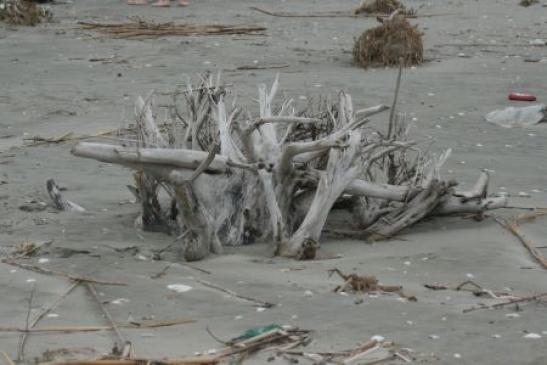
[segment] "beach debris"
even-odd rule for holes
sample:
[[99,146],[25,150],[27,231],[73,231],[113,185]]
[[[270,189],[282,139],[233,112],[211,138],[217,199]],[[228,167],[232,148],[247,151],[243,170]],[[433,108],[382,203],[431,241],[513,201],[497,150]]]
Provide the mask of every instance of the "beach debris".
[[543,304],[547,303],[547,293],[542,293],[542,294],[520,297],[516,299],[511,299],[507,301],[493,304],[492,305],[488,305],[480,303],[476,306],[471,307],[463,310],[463,313],[466,313],[478,310],[485,309],[498,309],[513,305],[517,308],[520,308],[520,305],[527,303],[543,303]]
[[102,285],[124,286],[128,285],[126,283],[114,281],[107,281],[84,276],[79,276],[56,270],[52,269],[47,269],[43,267],[36,265],[28,264],[17,261],[11,258],[1,258],[0,261],[2,263],[14,266],[27,270],[47,275],[59,276],[64,277],[76,282],[87,282]]
[[47,191],[55,206],[58,210],[76,212],[85,212],[85,209],[77,204],[70,201],[64,198],[59,187],[53,179],[48,179],[46,183]]
[[528,333],[522,337],[525,339],[541,339],[542,337],[543,336],[537,333]]
[[517,238],[528,251],[533,258],[539,263],[542,268],[547,269],[547,259],[532,241],[525,237],[525,235],[520,231],[518,218],[511,221],[509,221],[498,216],[495,220],[499,224]]
[[534,39],[529,41],[529,45],[536,46],[546,46],[547,44],[547,40],[538,38]]
[[[489,173],[483,170],[471,191],[455,191],[456,181],[442,179],[439,172],[451,153],[450,149],[434,154],[427,148],[413,148],[415,143],[410,136],[410,120],[395,111],[397,96],[401,81],[402,64],[398,75],[392,107],[378,105],[355,112],[350,94],[341,91],[336,99],[325,97],[304,100],[308,107],[298,110],[293,99],[276,104],[275,97],[279,90],[279,78],[275,79],[271,87],[260,84],[258,113],[252,117],[227,94],[218,76],[202,75],[202,88],[187,84],[187,93],[172,104],[172,117],[181,123],[157,124],[152,106],[153,95],[145,99],[138,97],[135,110],[136,126],[114,143],[80,142],[71,151],[74,155],[129,167],[138,171],[134,176],[141,209],[138,219],[144,230],[159,230],[175,235],[187,262],[199,260],[212,253],[221,253],[224,246],[237,246],[262,240],[271,241],[279,256],[301,259],[315,259],[326,257],[318,250],[320,238],[333,207],[343,206],[352,216],[361,238],[371,241],[387,239],[427,217],[442,215],[478,213],[507,206],[507,196],[488,196]],[[372,133],[363,127],[371,117],[391,108],[383,130]],[[164,194],[170,199],[159,199]]]
[[521,0],[519,4],[521,6],[526,7],[539,3],[539,0]]
[[264,34],[266,27],[251,25],[233,25],[211,24],[176,24],[172,22],[164,23],[160,23],[150,22],[140,18],[134,18],[132,22],[120,23],[103,23],[77,22],[84,29],[89,30],[93,30],[106,35],[110,35],[116,38],[155,38],[169,36],[186,36],[209,35],[222,35],[245,34],[255,35]]
[[233,297],[238,298],[251,303],[259,307],[267,308],[271,308],[275,306],[275,304],[270,302],[265,301],[251,297],[239,294],[234,291],[222,287],[216,284],[200,279],[196,281],[207,287],[220,291]]
[[387,66],[400,64],[401,62],[406,66],[421,64],[423,61],[423,52],[422,33],[418,30],[417,26],[412,26],[404,16],[396,11],[389,18],[383,19],[378,17],[378,21],[382,24],[374,28],[369,29],[362,33],[355,42],[353,50],[353,63],[358,66],[363,68],[367,68],[371,66]]
[[401,14],[408,15],[415,15],[415,11],[412,9],[407,10],[403,4],[398,0],[362,0],[360,6],[354,10],[354,14],[372,14],[376,15],[380,14],[384,14],[388,15],[392,13],[397,10],[399,10]]
[[[387,341],[383,336],[375,335],[368,340],[351,349],[324,352],[316,351],[307,351],[291,349],[281,349],[277,351],[277,355],[283,355],[291,361],[291,357],[302,357],[316,364],[371,364],[392,363],[389,361],[401,360],[405,363],[411,363],[414,359],[411,349],[398,347],[391,341]],[[291,363],[295,363],[296,359],[292,359]]]
[[181,284],[170,284],[166,287],[170,290],[174,291],[178,293],[184,293],[189,291],[192,290],[192,287],[187,285]]
[[504,109],[492,111],[485,116],[486,121],[500,126],[505,128],[522,127],[529,127],[546,121],[547,110],[545,104],[537,104],[532,106],[522,107],[508,107]]
[[409,301],[417,301],[417,297],[410,295],[406,295],[403,291],[403,286],[392,286],[380,284],[375,276],[360,276],[356,274],[351,274],[347,275],[342,273],[339,269],[335,268],[328,271],[330,276],[336,273],[339,277],[343,279],[344,283],[336,287],[333,291],[337,293],[340,292],[345,292],[351,288],[354,292],[373,293],[394,293]]
[[44,7],[37,5],[32,1],[28,0],[0,0],[0,22],[4,22],[11,25],[15,25],[34,26],[42,22],[51,20],[52,14],[50,10]]
[[510,99],[508,100],[523,101],[536,101],[536,96],[532,94],[523,93],[515,92],[511,92],[508,97]]
[[[78,333],[93,332],[113,330],[112,325],[104,326],[44,326],[26,329],[27,328],[0,325],[0,332],[40,333],[41,334],[53,333],[57,334],[62,333]],[[148,320],[139,322],[135,321],[124,323],[116,323],[117,327],[128,329],[152,329],[164,327],[168,327],[186,324],[195,323],[196,320],[181,318],[182,319],[156,321]]]

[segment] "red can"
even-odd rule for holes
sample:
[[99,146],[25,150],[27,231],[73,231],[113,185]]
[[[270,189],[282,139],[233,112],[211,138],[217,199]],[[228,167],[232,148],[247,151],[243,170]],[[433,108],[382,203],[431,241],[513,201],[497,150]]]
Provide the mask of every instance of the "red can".
[[524,101],[536,101],[536,96],[532,94],[521,93],[515,92],[511,92],[509,95],[509,100]]

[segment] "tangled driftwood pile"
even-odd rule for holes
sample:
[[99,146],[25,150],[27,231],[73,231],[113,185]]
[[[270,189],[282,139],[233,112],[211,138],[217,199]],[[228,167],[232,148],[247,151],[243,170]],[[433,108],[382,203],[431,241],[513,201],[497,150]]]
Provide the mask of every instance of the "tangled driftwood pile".
[[100,23],[78,22],[85,29],[90,29],[95,30],[101,33],[113,36],[117,38],[155,38],[165,36],[211,35],[230,34],[260,34],[267,29],[263,27],[250,25],[225,25],[213,24],[209,25],[195,24],[176,24],[171,22],[165,23],[158,23],[148,22],[142,19],[136,19],[135,21],[126,23],[108,23],[106,24]]
[[419,64],[423,62],[423,52],[422,33],[418,30],[416,26],[412,26],[402,14],[396,12],[386,19],[377,18],[382,24],[374,28],[366,30],[356,41],[353,50],[353,60],[356,65],[365,68],[376,65],[386,66],[400,63],[401,58],[406,66]]
[[[390,237],[428,216],[457,213],[477,213],[507,205],[505,197],[487,197],[488,174],[483,173],[471,191],[456,191],[454,182],[441,179],[440,170],[450,151],[437,155],[422,153],[409,136],[409,126],[405,117],[392,112],[384,130],[378,131],[366,126],[370,117],[390,108],[382,105],[355,111],[350,95],[340,91],[337,100],[325,98],[297,113],[292,100],[276,102],[279,85],[277,78],[270,88],[260,84],[258,96],[258,111],[255,115],[236,104],[219,82],[207,77],[199,87],[189,85],[181,101],[172,106],[172,122],[159,126],[155,118],[150,99],[138,99],[136,107],[136,135],[124,137],[123,144],[81,142],[71,150],[74,155],[126,166],[135,170],[136,192],[142,208],[138,221],[146,229],[172,231],[183,241],[186,260],[199,260],[212,252],[220,252],[223,245],[238,245],[259,241],[273,241],[278,255],[303,259],[315,257],[322,230],[335,209],[344,209],[352,213],[356,224],[369,240]],[[170,201],[161,201],[159,191],[166,191]]]
[[414,15],[415,11],[412,9],[408,9],[397,0],[363,0],[358,8],[353,12],[356,14],[390,14],[395,11],[399,10],[402,13],[406,15]]
[[50,11],[40,6],[29,0],[0,0],[0,21],[13,25],[22,25],[33,26],[44,21],[51,19],[52,15]]

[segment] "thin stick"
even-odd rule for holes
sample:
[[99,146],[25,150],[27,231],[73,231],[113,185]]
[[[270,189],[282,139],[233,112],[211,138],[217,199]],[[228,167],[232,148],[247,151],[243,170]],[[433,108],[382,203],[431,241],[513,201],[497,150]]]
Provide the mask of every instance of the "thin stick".
[[[31,325],[26,327],[27,331],[31,329],[48,313],[59,305],[81,282],[77,281],[72,284],[72,285],[68,287],[66,291],[60,296],[51,304],[40,311],[29,324]],[[23,357],[24,349],[29,332],[26,332],[22,335],[19,349],[21,357],[22,355]]]
[[287,68],[291,66],[288,64],[281,64],[279,65],[266,65],[262,66],[258,65],[246,65],[237,67],[236,70],[253,70],[272,69],[276,69]]
[[5,359],[8,365],[15,365],[15,364],[11,358],[10,358],[6,352],[2,352],[3,356]]
[[519,231],[517,222],[510,223],[506,220],[500,217],[496,217],[494,220],[520,240],[520,241],[525,247],[533,257],[542,267],[542,268],[547,269],[547,260],[542,254],[535,246],[532,242],[525,238],[525,236]]
[[[303,18],[352,18],[356,19],[361,18],[375,18],[379,17],[384,18],[390,16],[385,14],[380,13],[372,14],[361,14],[357,15],[350,12],[328,12],[308,13],[306,14],[302,13],[276,12],[257,7],[250,7],[249,9],[268,15],[276,17]],[[405,18],[409,18],[430,17],[438,16],[455,15],[455,13],[438,13],[440,14],[435,14],[405,15]]]
[[217,285],[211,283],[204,280],[198,279],[200,280],[196,280],[203,285],[220,291],[230,295],[258,305],[265,308],[270,308],[275,306],[275,304],[258,299],[241,295],[235,292],[228,289],[223,288]]
[[[31,291],[28,301],[28,306],[26,318],[25,323],[25,327],[27,331],[28,331],[30,324],[30,314],[31,314],[33,298],[36,290],[36,285],[34,284]],[[26,333],[21,336],[18,348],[17,360],[19,361],[23,361],[24,359],[24,349],[26,341],[28,336],[27,333]]]
[[400,61],[398,75],[396,81],[396,86],[392,105],[390,111],[388,131],[387,138],[391,139],[395,119],[396,107],[397,102],[400,88],[402,73],[403,65],[404,61],[402,57],[401,56]]
[[466,309],[463,310],[463,313],[466,313],[482,309],[498,309],[508,305],[516,304],[520,303],[533,301],[543,299],[541,298],[547,297],[547,293],[542,293],[544,294],[535,295],[512,300],[505,302],[497,303],[490,306],[486,305],[482,305],[479,307],[473,307]]
[[[25,329],[25,328],[2,326],[0,326],[0,332],[19,332],[23,333],[27,332],[32,333],[63,333],[86,332],[93,332],[109,330],[113,330],[113,326],[56,326]],[[196,323],[196,320],[181,318],[183,319],[160,321],[149,323],[129,323],[117,324],[118,328],[137,329],[151,329],[192,323]]]
[[8,259],[1,259],[0,262],[6,264],[18,267],[27,270],[33,271],[41,274],[58,276],[62,276],[71,280],[78,282],[85,282],[103,285],[124,286],[128,285],[125,283],[119,282],[105,281],[92,278],[88,277],[78,276],[55,270],[47,269],[36,265],[26,264],[21,263]]
[[126,340],[120,331],[117,325],[108,311],[104,306],[98,295],[94,286],[92,283],[86,283],[86,285],[89,291],[92,295],[96,302],[97,302],[103,313],[110,323],[112,328],[120,341],[120,344],[126,344],[127,342]]

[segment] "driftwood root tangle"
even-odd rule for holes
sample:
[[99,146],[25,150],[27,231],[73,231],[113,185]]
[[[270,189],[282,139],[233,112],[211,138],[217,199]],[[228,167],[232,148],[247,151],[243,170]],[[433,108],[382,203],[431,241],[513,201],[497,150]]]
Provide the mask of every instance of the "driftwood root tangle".
[[335,99],[323,97],[299,110],[292,100],[276,102],[279,85],[277,77],[271,86],[260,85],[258,91],[258,112],[253,114],[234,102],[218,79],[206,74],[198,86],[189,84],[184,91],[174,93],[169,122],[160,125],[155,118],[152,96],[137,99],[135,111],[136,124],[134,129],[127,129],[122,144],[80,142],[71,149],[74,155],[120,165],[133,169],[135,186],[130,187],[142,209],[135,223],[144,230],[163,231],[173,234],[182,245],[185,259],[189,261],[202,259],[211,253],[220,253],[223,246],[234,246],[260,241],[271,241],[278,255],[303,259],[315,259],[323,231],[337,209],[346,209],[352,214],[363,235],[371,239],[381,239],[395,235],[426,217],[448,214],[477,213],[506,206],[507,198],[487,195],[488,174],[484,171],[470,191],[456,191],[454,182],[441,180],[440,170],[451,151],[437,155],[420,153],[409,136],[409,125],[405,117],[391,112],[388,133],[370,128],[367,124],[372,117],[389,109],[384,104],[355,111],[350,94],[340,92]]
[[411,9],[407,10],[398,0],[363,0],[358,8],[353,12],[356,14],[390,14],[398,10],[405,15],[414,15],[415,11]]
[[0,2],[0,22],[4,22],[13,25],[17,25],[34,26],[44,21],[49,21],[53,14],[47,9],[41,6],[37,5],[33,2],[29,0],[4,0]]

